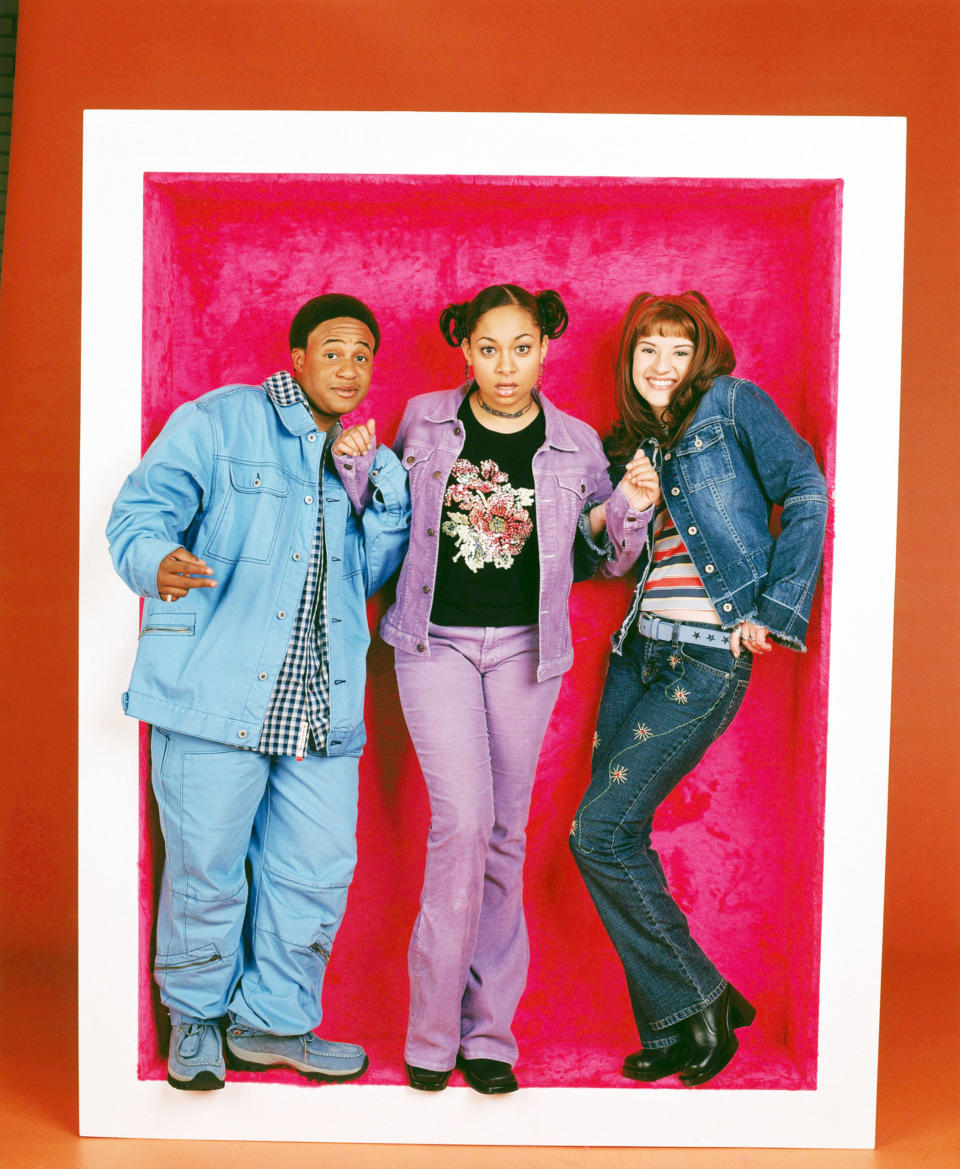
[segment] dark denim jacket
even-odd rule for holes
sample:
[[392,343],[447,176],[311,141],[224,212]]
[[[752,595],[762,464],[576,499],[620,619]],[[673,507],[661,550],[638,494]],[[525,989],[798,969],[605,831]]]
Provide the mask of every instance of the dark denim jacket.
[[[540,576],[540,642],[539,681],[564,672],[573,664],[573,653],[567,599],[575,576],[588,577],[596,566],[577,531],[582,510],[607,498],[611,490],[606,459],[598,436],[587,424],[563,412],[541,396],[546,428],[545,442],[533,457],[533,473],[536,493]],[[437,565],[442,502],[450,472],[463,447],[466,438],[456,414],[468,388],[466,384],[452,390],[419,395],[408,402],[393,448],[409,474],[413,516],[408,550],[397,585],[396,600],[383,619],[379,630],[384,640],[403,651],[430,656],[428,630]]]
[[[823,549],[828,500],[824,478],[811,450],[767,394],[748,380],[720,375],[700,401],[694,419],[674,449],[662,453],[661,487],[672,517],[726,630],[749,618],[765,626],[777,641],[802,650]],[[619,654],[627,631],[636,616],[650,563],[653,525],[648,525],[645,542],[634,541],[639,579],[627,617],[612,642]],[[776,540],[770,535],[769,520],[773,504],[782,506],[781,531]],[[631,557],[620,554],[604,571],[619,575],[627,570]],[[654,440],[646,440],[651,459],[661,455]]]

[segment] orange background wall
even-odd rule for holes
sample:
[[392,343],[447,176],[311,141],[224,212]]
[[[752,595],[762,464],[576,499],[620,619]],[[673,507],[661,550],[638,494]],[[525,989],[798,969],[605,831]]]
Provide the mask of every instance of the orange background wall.
[[[908,117],[906,258],[900,465],[883,448],[876,451],[875,476],[900,475],[900,499],[885,950],[886,961],[956,958],[960,936],[960,784],[958,780],[959,640],[952,617],[960,574],[956,485],[960,351],[960,132],[960,6],[953,0],[808,0],[789,4],[774,0],[558,0],[537,5],[511,0],[170,0],[21,0],[6,241],[0,295],[0,480],[4,510],[0,578],[3,775],[0,905],[4,947],[13,952],[69,957],[75,945],[75,693],[82,116],[83,107],[456,109],[657,113],[888,115]],[[670,142],[649,145],[648,173],[671,173]],[[899,336],[891,323],[888,348],[895,361]],[[862,483],[862,507],[871,507],[871,483]],[[865,736],[875,721],[863,710]]]

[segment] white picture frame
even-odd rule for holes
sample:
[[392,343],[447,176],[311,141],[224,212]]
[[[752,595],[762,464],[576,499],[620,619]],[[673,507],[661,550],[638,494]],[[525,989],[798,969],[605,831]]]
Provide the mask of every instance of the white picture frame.
[[[87,110],[84,134],[80,509],[79,800],[80,1132],[85,1135],[170,1138],[546,1145],[872,1147],[874,1137],[896,523],[896,475],[876,475],[876,452],[896,466],[901,307],[906,123],[894,118],[228,111]],[[118,698],[130,673],[137,602],[113,572],[102,533],[118,485],[140,456],[139,397],[128,392],[141,367],[144,172],[323,173],[328,158],[349,158],[353,173],[649,176],[644,155],[630,144],[665,131],[671,135],[671,178],[843,179],[835,527],[824,854],[818,1084],[813,1091],[622,1092],[590,1088],[532,1088],[492,1102],[462,1087],[435,1096],[396,1086],[352,1085],[349,1090],[298,1091],[281,1084],[236,1083],[223,1093],[184,1093],[137,1077],[138,992],[137,723],[121,715]],[[523,123],[529,123],[522,160],[509,144]],[[348,147],[363,139],[362,165]],[[866,734],[860,711],[870,711]]]

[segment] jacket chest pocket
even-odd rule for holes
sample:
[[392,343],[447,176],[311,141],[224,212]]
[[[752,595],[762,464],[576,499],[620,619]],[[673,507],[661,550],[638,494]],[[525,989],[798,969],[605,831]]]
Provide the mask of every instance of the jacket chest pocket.
[[418,479],[429,471],[429,458],[435,448],[415,446],[409,446],[404,449],[402,457],[402,464],[412,481]]
[[291,489],[290,482],[276,466],[230,461],[224,495],[211,536],[202,551],[203,555],[232,562],[243,561],[266,563],[271,559],[279,530],[286,499]]
[[558,536],[565,542],[567,547],[572,545],[580,515],[591,488],[591,479],[583,473],[566,471],[555,473],[557,486],[555,507],[558,529]]
[[688,493],[694,493],[705,488],[736,478],[723,429],[720,421],[706,424],[687,434],[677,448],[675,453],[678,466]]

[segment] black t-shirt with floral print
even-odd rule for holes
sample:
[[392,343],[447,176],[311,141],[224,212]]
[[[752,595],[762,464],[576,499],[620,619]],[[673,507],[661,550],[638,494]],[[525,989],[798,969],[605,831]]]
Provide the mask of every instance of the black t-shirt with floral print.
[[542,412],[524,429],[507,435],[488,429],[475,419],[467,394],[457,414],[465,429],[465,446],[452,469],[443,500],[438,567],[430,621],[441,625],[486,626],[526,625],[538,622],[539,566],[532,458],[545,441],[545,420]]

